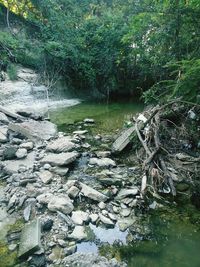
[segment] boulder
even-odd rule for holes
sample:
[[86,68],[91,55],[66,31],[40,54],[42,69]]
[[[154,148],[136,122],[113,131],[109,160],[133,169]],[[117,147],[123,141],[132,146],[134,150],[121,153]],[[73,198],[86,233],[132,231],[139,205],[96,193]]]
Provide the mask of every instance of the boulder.
[[0,112],[0,122],[5,123],[3,124],[8,124],[9,123],[9,119],[8,118],[4,113]]
[[34,146],[33,142],[29,141],[31,142],[27,142],[20,144],[20,146],[18,147],[23,148],[24,148],[28,150],[32,150]]
[[75,226],[75,227],[72,233],[68,235],[68,238],[74,240],[79,241],[86,240],[88,239],[88,235],[86,229],[86,227],[82,226]]
[[73,213],[72,211],[72,215],[71,218],[74,224],[79,225],[83,225],[84,222],[88,222],[89,220],[89,214],[87,212],[81,211],[74,211]]
[[61,211],[62,212],[65,214],[70,214],[74,208],[73,204],[72,204],[71,200],[68,196],[62,195],[58,196],[53,196],[49,202],[48,205],[48,209],[53,212]]
[[10,123],[8,127],[9,129],[10,130],[21,134],[31,140],[36,141],[44,140],[48,140],[53,137],[57,134],[57,129],[56,125],[48,121],[38,121],[31,120],[20,123]]
[[103,202],[109,199],[107,196],[92,188],[82,183],[80,183],[81,191],[83,194],[85,196],[93,200],[100,202],[102,201]]
[[47,151],[58,153],[71,151],[75,149],[76,148],[76,144],[73,143],[69,137],[63,137],[59,138],[53,141],[47,145]]
[[40,244],[41,231],[41,227],[39,219],[37,219],[33,221],[27,224],[26,224],[22,230],[19,248],[19,252],[18,255],[20,258],[24,258],[29,256],[33,254],[35,252],[40,249],[41,243]]
[[105,216],[101,214],[99,214],[99,217],[102,223],[109,227],[114,227],[115,224],[114,224],[112,220]]
[[112,159],[108,158],[100,158],[102,159],[96,158],[92,158],[89,160],[89,164],[92,165],[96,165],[100,167],[108,167],[110,166],[115,167],[116,165],[116,164]]
[[27,149],[23,148],[19,148],[16,152],[16,156],[18,159],[22,159],[26,157],[27,155]]
[[118,194],[116,198],[118,200],[120,200],[129,196],[134,196],[138,194],[139,192],[138,188],[136,186],[135,188],[127,189],[121,189]]
[[53,166],[64,166],[69,164],[76,160],[78,153],[74,152],[67,152],[65,153],[61,153],[57,154],[51,153],[46,155],[41,161],[41,163],[45,164],[48,163]]
[[6,143],[8,141],[7,134],[8,128],[4,126],[0,126],[0,143]]

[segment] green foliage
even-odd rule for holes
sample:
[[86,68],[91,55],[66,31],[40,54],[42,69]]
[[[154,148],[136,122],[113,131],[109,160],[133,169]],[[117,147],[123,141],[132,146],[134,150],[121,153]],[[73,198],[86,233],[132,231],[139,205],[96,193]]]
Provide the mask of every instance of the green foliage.
[[194,100],[198,92],[198,58],[200,58],[200,19],[200,5],[198,0],[187,1],[179,0],[175,1],[167,0],[162,1],[150,0],[137,1],[133,0],[126,1],[122,0],[53,0],[24,0],[20,1],[12,0],[0,0],[0,3],[9,8],[10,11],[24,18],[28,26],[14,35],[9,32],[0,33],[1,62],[6,65],[10,62],[15,62],[36,68],[43,73],[47,72],[51,75],[56,72],[63,76],[68,85],[79,90],[86,91],[90,94],[97,94],[107,96],[112,92],[131,93],[144,92],[145,101],[156,101],[165,100],[172,97],[182,97]]
[[10,80],[15,81],[13,80],[17,80],[17,69],[15,65],[13,64],[9,64],[7,68],[7,72],[10,79]]

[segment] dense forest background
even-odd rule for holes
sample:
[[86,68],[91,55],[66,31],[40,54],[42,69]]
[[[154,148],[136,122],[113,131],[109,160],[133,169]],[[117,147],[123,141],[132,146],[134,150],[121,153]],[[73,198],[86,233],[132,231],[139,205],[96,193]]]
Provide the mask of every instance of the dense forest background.
[[117,95],[143,95],[145,102],[156,102],[178,97],[195,102],[199,101],[200,85],[200,0],[194,0],[75,0],[0,0],[0,70],[7,71],[14,77],[15,64],[21,64],[35,69],[44,77],[63,77],[68,87],[96,97],[103,97]]

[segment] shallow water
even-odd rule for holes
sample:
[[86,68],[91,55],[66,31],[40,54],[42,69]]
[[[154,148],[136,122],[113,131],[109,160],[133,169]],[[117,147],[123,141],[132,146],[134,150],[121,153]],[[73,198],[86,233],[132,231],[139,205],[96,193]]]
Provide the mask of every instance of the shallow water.
[[141,112],[143,108],[143,104],[136,102],[114,102],[109,104],[103,103],[99,103],[83,102],[75,106],[60,108],[50,112],[50,117],[52,122],[56,123],[59,127],[59,129],[64,131],[68,129],[68,124],[71,124],[75,122],[82,121],[86,118],[91,118],[95,120],[95,124],[94,129],[95,132],[104,133],[112,133],[117,130],[122,128],[124,122],[129,121],[137,112]]

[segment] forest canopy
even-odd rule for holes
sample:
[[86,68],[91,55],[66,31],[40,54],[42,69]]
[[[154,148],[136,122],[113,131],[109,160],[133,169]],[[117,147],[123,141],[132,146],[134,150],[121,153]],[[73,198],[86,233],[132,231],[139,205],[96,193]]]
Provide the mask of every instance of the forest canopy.
[[[12,64],[20,64],[34,68],[42,74],[47,72],[51,75],[58,74],[63,78],[69,87],[88,93],[94,96],[103,96],[115,94],[126,94],[143,95],[146,102],[164,101],[169,98],[180,97],[190,101],[198,102],[200,88],[200,2],[196,0],[166,0],[162,1],[156,0],[31,0],[0,0],[0,68],[5,70]],[[16,26],[16,19],[20,21],[20,25]]]

